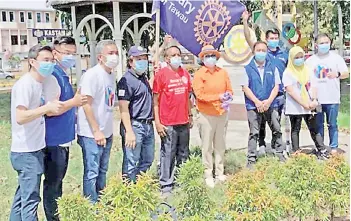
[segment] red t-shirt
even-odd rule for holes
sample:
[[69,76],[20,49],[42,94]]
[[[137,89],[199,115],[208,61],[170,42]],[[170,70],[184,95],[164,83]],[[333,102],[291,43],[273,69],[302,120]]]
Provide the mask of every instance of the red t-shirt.
[[189,115],[188,111],[189,105],[189,94],[191,91],[191,86],[190,75],[187,71],[182,68],[179,68],[178,73],[174,71],[168,67],[164,67],[157,72],[153,84],[153,92],[159,95],[159,115],[161,123],[168,126],[172,125],[176,125],[185,124],[189,122]]

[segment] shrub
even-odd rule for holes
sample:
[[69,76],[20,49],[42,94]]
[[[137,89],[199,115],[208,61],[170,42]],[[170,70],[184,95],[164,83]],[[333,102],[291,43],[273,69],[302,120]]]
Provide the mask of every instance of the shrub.
[[350,168],[345,160],[343,156],[338,154],[338,155],[331,156],[333,157],[325,163],[322,176],[324,177],[324,182],[322,183],[322,187],[323,191],[326,195],[326,202],[328,207],[331,212],[331,220],[335,219],[334,218],[335,214],[343,216],[346,215],[350,205],[349,203],[350,195]]
[[138,177],[137,183],[124,183],[120,175],[111,178],[101,197],[100,201],[97,205],[98,215],[98,220],[115,221],[142,221],[151,220],[151,212],[155,210],[157,205],[160,203],[160,195],[157,181],[151,178],[150,174],[144,174]]
[[198,220],[207,221],[205,220],[213,221],[213,217],[212,214],[214,210],[214,202],[210,199],[208,191],[204,183],[203,175],[204,173],[204,168],[201,161],[201,157],[194,156],[192,155],[189,160],[182,164],[178,171],[177,183],[178,183],[180,187],[179,192],[179,203],[177,207],[181,217],[185,220],[190,220],[194,221]]
[[315,156],[313,156],[302,154],[293,157],[284,164],[281,170],[277,170],[274,175],[275,179],[275,185],[282,193],[291,198],[293,203],[292,210],[292,215],[303,221],[309,217],[314,217],[325,218],[326,214],[324,211],[326,205],[324,192],[322,188],[323,178],[323,164],[318,162]]
[[265,178],[265,172],[258,170],[254,172],[245,170],[235,175],[233,178],[229,180],[226,195],[227,196],[224,211],[230,218],[230,220],[247,221],[255,220],[258,221],[269,221],[280,220],[285,217],[286,217],[291,206],[291,200],[287,197],[280,194],[278,190],[271,186],[269,184]]
[[65,195],[58,200],[58,211],[60,218],[61,221],[70,221],[74,220],[85,221],[93,221],[97,220],[95,215],[93,211],[94,211],[94,207],[90,202],[90,201],[79,194],[73,194],[69,195]]

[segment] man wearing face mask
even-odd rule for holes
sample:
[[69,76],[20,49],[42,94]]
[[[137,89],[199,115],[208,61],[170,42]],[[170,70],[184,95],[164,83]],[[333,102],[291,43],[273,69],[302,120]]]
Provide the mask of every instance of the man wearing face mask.
[[248,168],[251,168],[254,163],[256,163],[257,157],[257,144],[260,126],[263,119],[265,119],[268,123],[272,132],[272,136],[275,141],[272,145],[276,151],[276,155],[280,161],[286,161],[283,154],[282,135],[280,127],[278,109],[278,102],[275,100],[278,93],[281,82],[277,68],[275,66],[267,56],[267,44],[263,42],[256,42],[253,47],[254,57],[251,61],[245,68],[246,73],[241,85],[242,85],[245,96],[245,103],[247,111],[249,127],[250,131],[248,145]]
[[[280,49],[279,45],[280,33],[276,28],[272,28],[267,30],[265,34],[267,45],[268,46],[267,57],[270,61],[277,69],[279,73],[280,80],[282,80],[284,72],[287,66],[288,62],[288,57],[289,57],[287,52]],[[246,11],[244,11],[242,16],[243,18],[244,32],[245,38],[253,52],[253,48],[254,42],[252,42],[248,25],[249,13]],[[276,102],[278,103],[278,107],[279,121],[282,113],[283,113],[285,104],[284,91],[284,85],[280,83],[278,94],[276,98]],[[259,138],[259,147],[266,147],[265,139],[266,129],[266,122],[267,121],[263,120],[260,127]],[[287,145],[290,145],[290,133],[287,137]],[[289,126],[289,121],[286,117],[285,121],[287,129]],[[274,138],[272,141],[272,146],[274,146]]]
[[[200,131],[202,143],[202,158],[205,169],[205,182],[210,188],[214,187],[216,182],[222,182],[226,180],[226,176],[224,174],[224,156],[226,148],[225,139],[225,130],[228,119],[228,112],[226,107],[228,104],[227,99],[224,99],[224,95],[232,96],[233,92],[227,71],[215,65],[220,57],[220,53],[211,45],[204,46],[199,54],[200,59],[203,60],[204,66],[202,67],[195,73],[193,81],[193,89],[196,96],[197,105],[200,117],[199,116]],[[213,152],[215,157],[215,181],[213,175]]]
[[326,117],[329,133],[329,144],[332,149],[332,153],[336,153],[338,146],[338,127],[337,122],[340,100],[340,79],[345,79],[349,77],[349,72],[346,64],[343,58],[339,55],[330,51],[331,40],[327,34],[321,33],[315,39],[317,50],[318,52],[306,60],[306,64],[314,74],[317,79],[318,99],[319,102],[322,106],[322,112],[317,114],[317,119],[318,131],[324,139],[324,113]]
[[[12,165],[18,175],[18,184],[11,210],[10,217],[10,221],[27,220],[38,220],[37,210],[40,200],[40,192],[41,176],[44,172],[45,140],[45,123],[44,116],[60,113],[63,106],[62,102],[56,99],[50,102],[52,92],[48,94],[44,89],[43,84],[51,81],[57,84],[56,80],[51,75],[54,70],[54,59],[52,53],[52,49],[48,46],[36,45],[29,50],[28,59],[30,68],[29,72],[23,75],[15,84],[12,89],[11,96],[11,114],[12,136],[11,152],[10,156]],[[55,92],[55,96],[59,97],[59,87],[53,84],[51,90]]]
[[118,83],[117,87],[117,91],[121,116],[120,134],[122,138],[123,159],[122,172],[123,176],[129,181],[136,182],[137,177],[142,172],[146,172],[150,167],[154,159],[155,140],[154,135],[153,123],[152,92],[148,81],[145,75],[148,65],[148,55],[145,49],[139,46],[133,46],[129,49],[127,65],[128,69]]
[[[45,154],[45,176],[43,192],[43,202],[47,221],[58,220],[57,209],[57,199],[62,196],[62,182],[67,170],[69,155],[69,148],[75,138],[75,121],[76,107],[86,104],[87,97],[79,94],[79,92],[75,94],[74,93],[67,74],[67,70],[75,65],[75,57],[76,49],[75,40],[71,37],[63,36],[56,39],[54,43],[53,55],[57,62],[54,69],[53,75],[56,79],[59,85],[61,93],[60,94],[59,100],[63,102],[64,108],[58,113],[53,116],[46,116],[45,120],[46,130],[46,144],[47,146]],[[50,91],[52,86],[53,85],[47,83],[43,85]]]
[[155,123],[157,131],[161,138],[160,163],[160,183],[162,193],[168,193],[172,190],[174,183],[175,166],[179,167],[184,162],[189,158],[189,149],[190,129],[192,126],[192,119],[190,95],[191,89],[191,82],[190,75],[186,70],[181,67],[181,51],[179,47],[175,46],[171,46],[165,49],[165,61],[169,66],[160,69],[156,74],[153,86]]
[[113,111],[115,100],[115,93],[116,87],[114,69],[118,64],[118,58],[119,52],[114,41],[110,40],[102,40],[97,45],[96,49],[98,64],[87,71],[83,76],[80,83],[80,89],[82,94],[87,95],[88,99],[87,103],[78,109],[78,125],[77,129],[78,139],[78,143],[82,148],[84,169],[83,182],[83,188],[84,196],[89,198],[92,203],[96,203],[98,199],[100,192],[106,185],[106,175],[108,168],[109,161],[113,138]]

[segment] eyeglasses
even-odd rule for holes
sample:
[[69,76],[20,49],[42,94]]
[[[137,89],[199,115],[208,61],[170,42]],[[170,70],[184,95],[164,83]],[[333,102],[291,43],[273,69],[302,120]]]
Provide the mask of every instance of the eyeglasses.
[[55,49],[55,51],[59,52],[60,54],[67,55],[71,55],[75,56],[79,55],[76,53],[62,52],[58,50]]
[[209,54],[204,56],[206,58],[214,58],[218,57],[214,54]]

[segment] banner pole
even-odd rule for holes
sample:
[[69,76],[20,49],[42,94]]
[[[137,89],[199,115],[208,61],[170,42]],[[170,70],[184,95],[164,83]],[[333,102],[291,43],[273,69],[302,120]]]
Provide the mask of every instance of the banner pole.
[[152,70],[154,70],[151,76],[149,81],[151,89],[152,89],[153,85],[155,71],[155,67],[158,67],[159,63],[159,48],[160,40],[159,42],[160,36],[160,10],[158,7],[156,10],[156,26],[155,45],[156,45],[154,58],[155,62],[154,69]]

